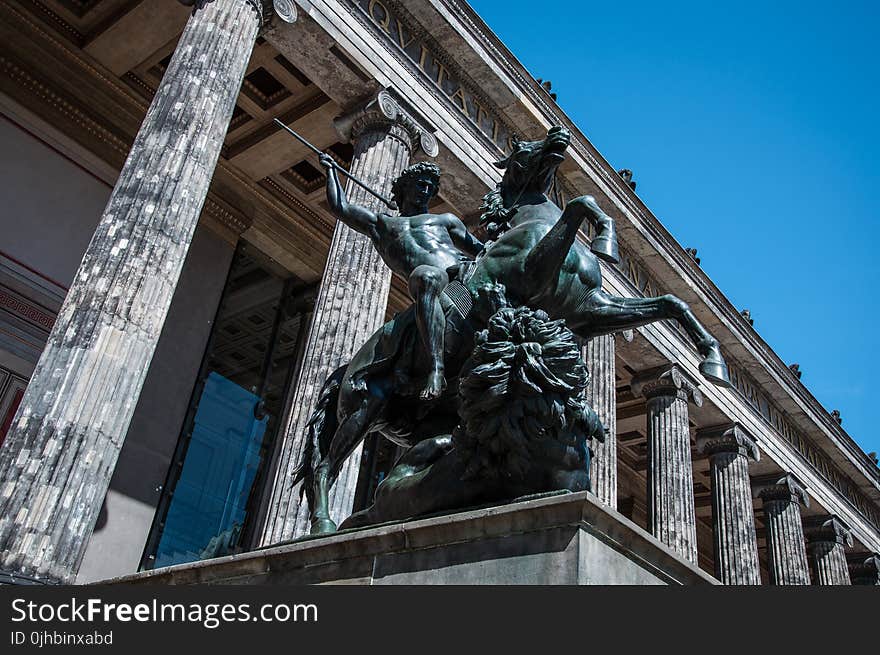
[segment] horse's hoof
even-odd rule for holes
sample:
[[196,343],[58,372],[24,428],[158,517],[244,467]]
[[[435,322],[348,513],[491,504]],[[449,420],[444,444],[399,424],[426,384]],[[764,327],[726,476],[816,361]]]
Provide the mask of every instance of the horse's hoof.
[[719,354],[713,354],[703,360],[699,367],[701,374],[709,381],[718,386],[732,388],[733,386],[730,380],[727,366],[723,359]]
[[317,518],[312,521],[311,525],[310,534],[315,535],[329,534],[337,531],[337,526],[330,518]]

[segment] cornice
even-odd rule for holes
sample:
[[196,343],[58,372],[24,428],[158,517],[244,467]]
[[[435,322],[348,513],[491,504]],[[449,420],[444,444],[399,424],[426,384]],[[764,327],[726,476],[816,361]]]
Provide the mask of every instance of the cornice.
[[[341,0],[340,4],[358,23],[361,27],[368,31],[401,68],[409,72],[425,91],[443,106],[449,108],[449,114],[458,124],[464,133],[475,139],[490,152],[501,154],[501,149],[471,122],[468,118],[452,105],[449,99],[427,74],[412,62],[409,58],[371,19],[354,0]],[[475,97],[486,102],[486,107],[491,107],[495,118],[512,133],[516,132],[479,89],[466,72],[445,54],[445,50],[428,34],[402,5],[394,0],[382,0],[407,20],[416,37],[423,39],[432,48],[432,52],[445,67],[461,79]]]

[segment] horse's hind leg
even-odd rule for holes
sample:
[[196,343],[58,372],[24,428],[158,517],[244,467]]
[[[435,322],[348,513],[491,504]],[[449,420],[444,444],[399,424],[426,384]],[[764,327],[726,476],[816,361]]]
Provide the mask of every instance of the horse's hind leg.
[[336,525],[330,516],[329,493],[343,465],[354,450],[363,440],[372,425],[385,407],[387,400],[367,395],[358,409],[343,419],[333,436],[328,452],[315,468],[314,479],[314,506],[311,519],[311,534],[324,534],[336,531]]
[[675,319],[684,329],[694,342],[703,359],[700,365],[700,371],[709,381],[720,386],[731,386],[726,364],[721,354],[718,342],[699,322],[685,302],[673,295],[644,298],[626,298],[611,295],[601,290],[596,290],[586,296],[578,309],[575,330],[580,336],[587,338],[641,326],[664,319]]

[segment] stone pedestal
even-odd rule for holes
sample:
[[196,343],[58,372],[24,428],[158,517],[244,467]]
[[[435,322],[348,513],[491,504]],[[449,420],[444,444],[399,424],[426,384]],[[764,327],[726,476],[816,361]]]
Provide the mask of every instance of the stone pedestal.
[[835,517],[811,517],[805,523],[804,527],[814,584],[823,586],[836,585],[850,585],[851,581],[844,546],[852,547],[853,542],[850,529]]
[[0,455],[0,569],[10,575],[72,583],[99,512],[125,436],[203,206],[261,20],[261,4],[255,0],[216,0],[189,20],[126,161],[47,342]]
[[554,495],[507,505],[466,511],[455,514],[356,530],[318,538],[306,538],[290,543],[247,553],[145,572],[110,581],[117,584],[227,584],[292,585],[334,583],[374,585],[383,584],[580,584],[584,585],[639,584],[701,585],[718,583],[710,576],[683,559],[627,519],[597,502],[590,493]]
[[780,479],[772,480],[756,480],[756,488],[763,501],[764,515],[767,533],[768,562],[771,585],[809,585],[810,581],[800,509],[800,504],[809,506],[809,499],[803,486],[790,474]]
[[590,471],[591,489],[601,502],[615,510],[617,506],[617,465],[615,335],[604,335],[588,340],[583,348],[583,356],[591,376],[587,391],[587,401],[596,412],[605,427],[605,443],[594,440],[592,446],[593,454]]
[[738,423],[700,430],[697,434],[697,444],[701,451],[709,456],[713,517],[713,540],[716,577],[723,583],[729,585],[761,585],[752,492],[749,474],[749,459],[756,461],[760,459],[760,454],[754,442]]
[[880,585],[880,554],[875,553],[871,554],[862,552],[851,554],[847,557],[850,578],[853,585],[861,585],[876,586]]
[[[300,503],[300,485],[291,484],[291,474],[298,463],[305,444],[306,426],[325,380],[336,368],[347,363],[368,338],[384,323],[391,273],[368,238],[341,223],[337,223],[317,298],[298,382],[294,388],[290,414],[284,432],[262,543],[268,545],[307,533],[309,529],[306,502]],[[412,153],[420,147],[431,156],[437,154],[437,144],[430,133],[420,128],[387,91],[382,91],[374,101],[353,113],[337,120],[337,127],[345,138],[354,142],[354,155],[350,171],[383,196],[390,196],[393,181],[410,162]],[[360,465],[361,448],[358,447],[345,464],[330,495],[330,514],[338,524],[351,513]],[[349,201],[377,211],[391,212],[384,204],[359,186],[349,183],[345,192]]]
[[647,477],[648,526],[654,536],[693,563],[697,562],[696,528],[688,410],[688,402],[692,401],[698,406],[702,406],[702,396],[695,381],[684,373],[676,364],[639,374],[632,382],[633,393],[644,395],[647,401],[648,464]]

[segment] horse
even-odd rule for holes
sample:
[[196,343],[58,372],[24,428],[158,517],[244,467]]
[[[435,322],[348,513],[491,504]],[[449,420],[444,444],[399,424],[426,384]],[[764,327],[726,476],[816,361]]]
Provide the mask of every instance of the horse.
[[[568,130],[559,126],[551,128],[542,141],[514,141],[512,153],[494,165],[505,172],[496,189],[484,196],[480,221],[490,237],[485,249],[440,295],[446,319],[445,364],[448,386],[439,399],[425,402],[417,397],[431,366],[428,356],[418,341],[412,307],[379,329],[358,351],[350,363],[336,370],[326,381],[310,421],[303,458],[294,473],[294,482],[304,481],[314,535],[337,529],[329,514],[329,491],[347,457],[369,432],[375,432],[408,449],[430,438],[451,433],[458,423],[458,375],[473,350],[475,336],[502,306],[525,307],[545,312],[551,320],[562,320],[573,333],[583,339],[630,329],[665,319],[675,319],[690,336],[703,358],[699,370],[711,383],[730,386],[727,368],[716,340],[703,328],[684,301],[672,295],[644,298],[621,298],[603,290],[599,257],[616,264],[619,256],[613,219],[603,212],[592,196],[575,197],[561,210],[546,196],[572,138]],[[576,239],[580,226],[589,219],[599,231],[588,247]]]

